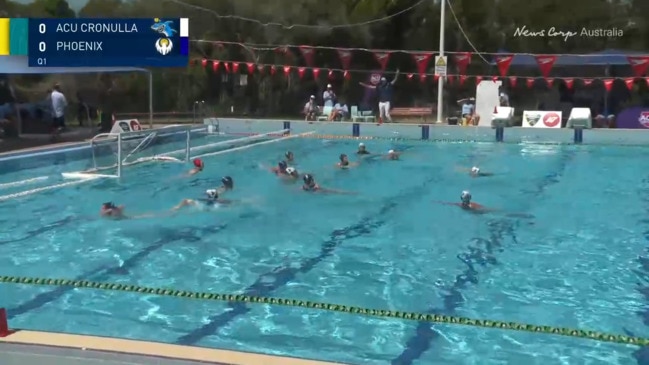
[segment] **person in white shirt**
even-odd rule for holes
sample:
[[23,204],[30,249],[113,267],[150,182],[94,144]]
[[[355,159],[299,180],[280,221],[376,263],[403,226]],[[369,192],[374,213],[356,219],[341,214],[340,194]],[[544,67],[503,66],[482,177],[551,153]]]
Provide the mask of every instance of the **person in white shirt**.
[[62,93],[60,89],[60,85],[56,83],[50,96],[52,104],[52,109],[53,125],[56,130],[60,131],[65,128],[65,109],[68,105],[67,101],[65,97]]
[[319,112],[319,108],[316,104],[314,95],[311,95],[309,101],[305,104],[303,112],[304,112],[306,121],[315,121]]
[[328,84],[326,89],[323,94],[324,106],[325,107],[333,107],[334,105],[334,101],[336,98],[336,96],[332,89],[332,85]]
[[330,121],[340,121],[346,118],[349,114],[349,110],[345,102],[343,101],[338,101],[334,106],[329,118]]

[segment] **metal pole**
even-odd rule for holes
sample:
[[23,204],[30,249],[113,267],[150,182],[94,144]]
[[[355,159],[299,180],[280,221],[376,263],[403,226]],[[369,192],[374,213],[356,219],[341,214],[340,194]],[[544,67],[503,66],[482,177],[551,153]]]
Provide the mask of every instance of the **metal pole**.
[[196,114],[196,110],[198,103],[198,101],[195,101],[193,105],[192,123],[193,124],[195,124]]
[[[446,0],[441,0],[440,9],[440,23],[439,46],[439,52],[440,57],[444,57],[444,49],[445,27],[445,14]],[[445,76],[443,76],[438,78],[438,89],[437,112],[437,123],[442,123],[443,111],[443,100],[444,82]]]
[[186,148],[185,161],[188,162],[189,162],[190,158],[190,151],[191,145],[190,140],[191,142],[191,136],[190,132],[191,130],[191,126],[187,129],[186,134]]
[[153,126],[153,82],[152,73],[150,70],[148,73],[149,93],[149,126],[152,130]]
[[118,178],[121,178],[122,166],[122,133],[119,133],[118,136],[117,140],[118,144],[117,149],[117,155],[118,159],[117,164],[117,174]]

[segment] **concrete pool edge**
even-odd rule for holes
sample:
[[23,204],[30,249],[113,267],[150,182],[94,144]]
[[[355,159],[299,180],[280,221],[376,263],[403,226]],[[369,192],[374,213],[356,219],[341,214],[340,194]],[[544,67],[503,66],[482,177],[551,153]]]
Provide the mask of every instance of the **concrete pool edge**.
[[103,337],[32,331],[24,331],[20,330],[0,339],[0,354],[2,354],[3,345],[24,345],[38,347],[50,347],[110,353],[120,355],[134,355],[143,357],[217,364],[238,365],[345,365],[338,363],[334,363],[303,359],[225,350],[221,350],[198,347],[176,345],[142,341]]

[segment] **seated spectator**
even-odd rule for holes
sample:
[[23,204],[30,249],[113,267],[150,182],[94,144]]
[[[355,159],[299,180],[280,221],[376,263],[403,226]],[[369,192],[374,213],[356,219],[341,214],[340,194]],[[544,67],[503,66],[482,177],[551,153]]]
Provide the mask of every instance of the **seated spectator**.
[[594,119],[594,127],[597,128],[607,128],[608,126],[607,122],[607,118],[603,115],[602,114],[598,114]]
[[319,108],[316,104],[314,95],[311,95],[309,101],[305,104],[304,108],[305,120],[308,121],[315,121],[319,113]]
[[607,124],[608,128],[617,128],[616,123],[616,119],[615,115],[611,114],[612,115],[608,115],[607,120]]
[[338,101],[334,106],[332,111],[330,115],[329,116],[329,121],[342,121],[343,119],[347,119],[349,116],[349,109],[345,102],[343,101]]
[[461,106],[462,110],[461,112],[462,116],[462,125],[467,126],[471,125],[473,126],[477,126],[479,121],[479,117],[475,113],[475,98],[467,98],[458,100],[458,104]]

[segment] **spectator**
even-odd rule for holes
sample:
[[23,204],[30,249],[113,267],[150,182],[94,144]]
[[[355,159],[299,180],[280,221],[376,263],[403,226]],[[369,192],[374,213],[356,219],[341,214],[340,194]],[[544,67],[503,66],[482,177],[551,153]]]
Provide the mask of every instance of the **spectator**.
[[616,125],[616,119],[615,115],[611,114],[612,115],[608,115],[607,120],[607,124],[608,128],[617,128]]
[[326,89],[323,94],[324,106],[325,107],[333,107],[334,105],[334,101],[336,98],[336,96],[332,89],[332,85],[328,84]]
[[458,105],[460,105],[462,109],[461,113],[462,119],[462,123],[460,123],[464,126],[471,125],[478,125],[478,119],[475,113],[475,98],[465,98],[457,101]]
[[53,125],[56,131],[59,132],[63,131],[65,128],[65,109],[67,106],[67,101],[60,89],[60,85],[56,83],[50,96],[52,104],[52,109]]
[[501,107],[509,107],[510,105],[509,97],[505,92],[501,92],[499,96],[499,102]]
[[600,114],[599,114],[594,118],[595,124],[595,128],[606,128],[608,127],[607,123],[607,119],[604,115]]
[[365,88],[376,89],[377,91],[379,101],[378,105],[379,111],[379,123],[383,123],[383,121],[392,122],[392,119],[390,115],[391,104],[393,95],[393,88],[398,79],[400,72],[397,68],[394,78],[389,83],[385,77],[381,77],[379,84],[375,86],[371,85],[362,82],[358,83]]
[[319,108],[316,104],[314,95],[311,95],[309,101],[305,104],[304,108],[305,120],[308,121],[315,121],[317,117],[319,112]]
[[334,106],[329,118],[330,121],[342,121],[343,119],[347,119],[349,116],[349,109],[345,102],[339,100]]

